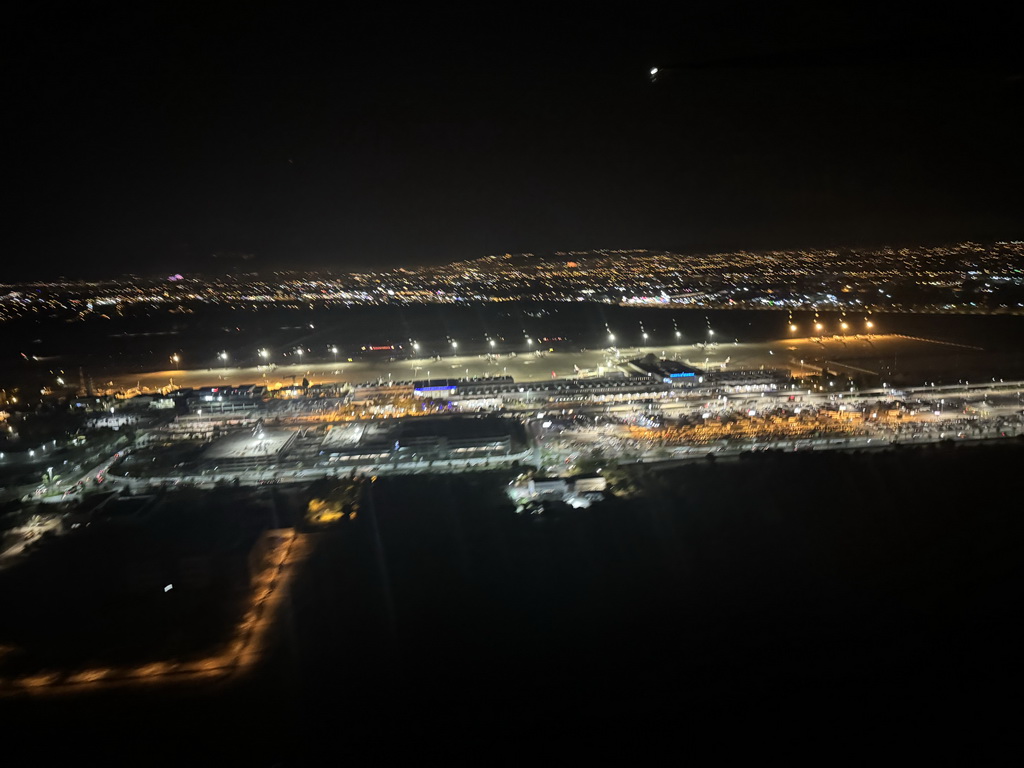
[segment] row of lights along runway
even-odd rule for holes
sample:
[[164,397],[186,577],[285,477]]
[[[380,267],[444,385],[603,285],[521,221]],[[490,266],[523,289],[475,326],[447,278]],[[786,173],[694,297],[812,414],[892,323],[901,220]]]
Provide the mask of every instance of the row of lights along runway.
[[[826,324],[815,318],[812,328],[818,335],[827,332]],[[228,351],[223,350],[216,356],[223,366],[227,367],[231,356]],[[259,348],[256,353],[266,364],[272,356],[267,348]],[[295,355],[300,362],[309,350],[301,347],[296,347],[289,353]],[[174,353],[168,358],[175,368],[179,368],[183,356],[179,353]],[[619,338],[606,325],[607,339],[610,345],[614,346]],[[453,355],[458,353],[459,342],[448,336],[447,342]],[[651,336],[640,323],[641,336],[644,347],[650,342]],[[849,332],[851,325],[845,320],[841,320],[836,330],[841,333]],[[499,343],[495,338],[488,337],[486,341],[491,351],[496,351]],[[327,348],[336,362],[340,351],[335,343]],[[532,337],[524,336],[524,341],[529,351],[534,348],[535,341]],[[875,324],[870,320],[865,320],[863,326],[867,332],[873,333]],[[419,353],[422,345],[417,341],[409,340],[413,353]],[[791,333],[799,332],[801,326],[791,321],[788,326]],[[673,335],[677,343],[683,339],[683,333],[676,328]],[[715,331],[708,326],[707,333],[708,342],[714,341]],[[400,350],[401,346],[389,346],[388,349]]]

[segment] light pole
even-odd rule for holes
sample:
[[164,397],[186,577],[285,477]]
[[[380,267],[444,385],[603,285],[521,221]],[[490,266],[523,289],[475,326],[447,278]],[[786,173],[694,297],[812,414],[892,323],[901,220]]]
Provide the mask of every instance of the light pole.
[[225,351],[223,351],[219,353],[219,358],[223,361],[225,369],[227,367],[228,353]]

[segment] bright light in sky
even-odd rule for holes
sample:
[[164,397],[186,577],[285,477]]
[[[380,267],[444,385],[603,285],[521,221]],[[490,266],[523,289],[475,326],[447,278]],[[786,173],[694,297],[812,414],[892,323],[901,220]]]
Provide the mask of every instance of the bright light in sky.
[[650,75],[652,76],[656,76],[658,72],[659,71],[657,67],[653,67],[650,71]]

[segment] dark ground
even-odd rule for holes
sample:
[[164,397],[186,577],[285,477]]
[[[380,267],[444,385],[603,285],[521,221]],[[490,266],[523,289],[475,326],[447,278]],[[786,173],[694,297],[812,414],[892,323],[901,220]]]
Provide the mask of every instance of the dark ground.
[[503,475],[380,479],[359,519],[322,534],[288,605],[278,652],[256,679],[223,689],[104,696],[77,701],[0,702],[9,747],[31,746],[36,759],[66,748],[117,756],[113,764],[167,760],[174,764],[305,765],[346,760],[435,759],[450,763],[521,764],[603,759],[792,758],[821,765],[882,759],[990,761],[1017,740],[1024,542],[1018,474],[1024,447],[1017,438],[1002,445],[916,448],[869,454],[757,455],[744,461],[704,463],[644,475],[643,495],[543,519],[516,516],[502,496]]

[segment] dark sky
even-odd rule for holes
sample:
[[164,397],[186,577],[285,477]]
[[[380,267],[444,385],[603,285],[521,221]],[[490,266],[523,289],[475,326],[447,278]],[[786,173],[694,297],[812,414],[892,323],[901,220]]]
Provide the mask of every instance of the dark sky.
[[747,4],[666,14],[651,6],[618,15],[526,14],[514,3],[475,13],[321,15],[295,5],[155,3],[127,13],[101,4],[27,3],[4,23],[4,175],[7,201],[2,278],[227,270],[233,262],[210,254],[252,253],[250,268],[358,268],[432,263],[502,252],[637,247],[683,250],[923,243],[1024,237],[1024,78],[1016,16],[946,16]]

